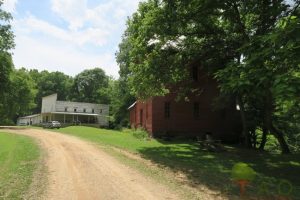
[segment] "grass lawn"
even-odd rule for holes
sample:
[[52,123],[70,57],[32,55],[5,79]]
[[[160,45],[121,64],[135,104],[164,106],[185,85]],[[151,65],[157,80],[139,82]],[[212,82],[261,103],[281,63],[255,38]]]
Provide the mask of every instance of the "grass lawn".
[[116,147],[140,154],[144,158],[150,160],[159,165],[175,172],[183,172],[188,178],[191,185],[204,184],[210,189],[222,192],[223,194],[236,195],[240,194],[238,188],[231,179],[231,170],[234,164],[240,162],[244,162],[250,165],[257,173],[256,179],[251,184],[246,192],[252,196],[267,197],[273,196],[274,197],[287,194],[295,199],[300,199],[300,155],[284,155],[263,153],[252,150],[241,149],[234,147],[228,147],[228,152],[214,153],[199,150],[197,143],[193,141],[176,140],[167,142],[166,141],[153,139],[150,141],[138,139],[134,136],[132,131],[128,130],[123,132],[110,130],[99,129],[87,127],[74,126],[60,129],[59,132],[76,136],[103,145]]
[[29,137],[6,133],[0,132],[0,199],[23,199],[32,181],[33,173],[36,168],[39,157],[39,148],[37,144]]

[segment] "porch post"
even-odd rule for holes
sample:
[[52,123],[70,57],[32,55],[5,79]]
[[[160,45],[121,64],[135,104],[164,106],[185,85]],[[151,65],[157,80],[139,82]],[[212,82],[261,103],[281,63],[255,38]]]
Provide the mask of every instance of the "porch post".
[[65,113],[64,115],[64,125],[65,123]]

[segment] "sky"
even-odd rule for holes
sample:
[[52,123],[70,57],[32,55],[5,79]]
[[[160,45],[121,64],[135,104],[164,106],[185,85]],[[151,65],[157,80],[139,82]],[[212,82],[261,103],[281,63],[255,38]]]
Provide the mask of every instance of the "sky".
[[99,67],[103,69],[107,75],[117,78],[119,69],[115,59],[115,54],[118,49],[118,45],[121,41],[121,37],[126,27],[126,20],[137,8],[140,0],[4,0],[3,9],[11,13],[15,19],[11,22],[15,36],[16,47],[13,51],[13,60],[16,68],[22,68],[55,71],[60,71],[72,76],[74,76],[84,70]]

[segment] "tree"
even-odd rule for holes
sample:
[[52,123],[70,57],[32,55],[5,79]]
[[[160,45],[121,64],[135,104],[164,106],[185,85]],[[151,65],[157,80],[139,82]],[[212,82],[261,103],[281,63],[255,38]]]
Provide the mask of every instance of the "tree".
[[[218,0],[206,1],[190,0],[184,1],[150,0],[140,4],[138,11],[128,20],[125,35],[120,47],[124,52],[128,46],[126,42],[131,45],[126,57],[120,59],[127,64],[129,71],[129,83],[132,93],[140,98],[164,94],[168,92],[168,86],[188,80],[187,66],[193,62],[197,62],[207,69],[208,73],[214,74],[220,85],[223,95],[236,98],[241,110],[241,117],[243,124],[243,133],[245,145],[249,147],[254,147],[256,141],[251,139],[251,134],[256,134],[255,129],[262,128],[267,133],[273,133],[278,140],[284,153],[289,152],[284,136],[284,131],[279,131],[274,122],[276,111],[275,107],[278,96],[272,89],[279,75],[290,77],[294,73],[276,70],[276,66],[288,63],[288,68],[293,68],[299,64],[286,61],[292,59],[298,61],[296,57],[298,52],[297,48],[299,40],[297,34],[299,23],[293,23],[294,34],[288,45],[283,45],[286,41],[282,41],[280,46],[275,46],[281,50],[277,53],[273,51],[275,35],[280,35],[278,27],[282,20],[287,18],[291,21],[299,5],[299,1],[294,1],[291,6],[282,0],[278,1],[222,1]],[[281,61],[285,62],[271,64],[274,60]],[[290,33],[285,27],[285,34]],[[182,87],[183,91],[191,89]],[[287,48],[292,46],[292,50]],[[263,56],[258,54],[268,54]]]
[[42,97],[44,97],[50,95],[54,93],[57,93],[60,100],[69,100],[70,98],[70,92],[72,84],[73,79],[69,76],[61,72],[49,72],[45,70],[40,72],[37,70],[30,70],[29,73],[33,80],[35,81],[36,85],[37,93],[35,97],[35,103],[37,106],[33,109],[33,113],[38,113],[41,111],[41,107]]
[[9,115],[9,119],[16,121],[17,117],[24,116],[30,114],[31,114],[31,109],[35,107],[36,105],[34,102],[34,98],[36,94],[35,85],[34,81],[33,80],[26,69],[23,68],[18,70],[14,70],[11,76],[11,83],[10,90],[12,91],[8,97],[10,103],[6,106],[6,111]]
[[8,52],[15,47],[14,39],[14,35],[11,29],[11,27],[10,23],[12,19],[12,15],[9,13],[5,11],[3,11],[1,7],[3,3],[3,1],[1,0],[0,3],[0,52]]
[[[239,50],[243,56],[243,62],[239,63],[233,61],[231,65],[227,68],[218,72],[217,76],[222,82],[221,87],[223,91],[232,92],[238,92],[243,99],[243,104],[247,106],[246,110],[253,109],[259,110],[262,122],[256,125],[263,127],[263,138],[259,149],[263,149],[266,142],[266,136],[271,133],[277,138],[283,153],[290,153],[289,145],[286,142],[287,132],[289,128],[289,124],[292,124],[298,120],[295,116],[289,115],[289,119],[283,119],[283,110],[290,112],[295,106],[299,105],[299,98],[297,97],[299,92],[299,77],[296,75],[299,70],[299,17],[292,15],[297,13],[297,9],[299,3],[295,2],[293,9],[281,9],[286,14],[281,17],[270,27],[264,27],[266,23],[262,23],[262,30],[257,30],[258,34],[248,38],[250,39]],[[262,106],[259,107],[248,100],[251,99],[261,102]]]
[[11,22],[12,18],[11,14],[2,10],[1,7],[3,3],[4,2],[0,1],[0,123],[7,121],[6,116],[6,106],[9,102],[7,98],[9,94],[10,90],[9,91],[10,81],[10,75],[13,69],[13,64],[12,60],[11,55],[9,51],[14,48],[15,44],[14,43],[14,37],[13,33],[11,29],[10,20]]
[[72,100],[84,102],[99,103],[109,103],[109,99],[107,91],[107,89],[109,85],[109,78],[102,69],[98,68],[93,68],[95,69],[86,70],[75,76],[74,81],[72,87]]
[[111,112],[113,117],[112,124],[115,124],[115,126],[121,126],[119,127],[128,126],[129,124],[129,119],[128,106],[132,104],[135,100],[134,94],[133,96],[130,91],[129,80],[130,74],[131,72],[129,68],[130,62],[130,57],[129,52],[130,54],[131,45],[125,33],[121,43],[119,45],[119,50],[116,54],[116,59],[120,69],[119,74],[120,76],[118,80],[114,82],[114,86],[112,92],[113,94],[111,103],[112,107],[112,108]]

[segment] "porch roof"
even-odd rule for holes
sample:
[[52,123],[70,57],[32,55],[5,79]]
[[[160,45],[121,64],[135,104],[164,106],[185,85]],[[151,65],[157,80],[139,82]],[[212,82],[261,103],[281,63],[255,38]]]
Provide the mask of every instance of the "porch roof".
[[35,114],[33,115],[26,116],[20,117],[19,116],[20,119],[31,118],[37,117],[41,115],[42,114]]
[[90,116],[102,116],[100,114],[90,113],[86,113],[72,112],[50,112],[50,114],[60,114],[71,115],[75,115]]

